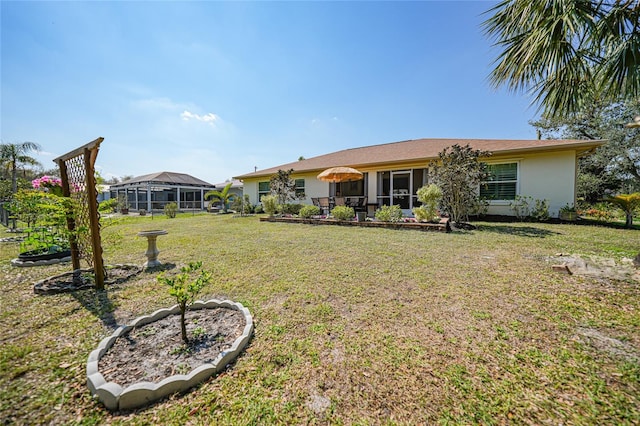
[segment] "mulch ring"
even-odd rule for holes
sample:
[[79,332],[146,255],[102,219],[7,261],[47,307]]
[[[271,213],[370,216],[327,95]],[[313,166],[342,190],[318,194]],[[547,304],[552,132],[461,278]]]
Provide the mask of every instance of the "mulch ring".
[[[34,284],[34,294],[47,295],[70,292],[93,288],[95,287],[95,279],[93,269],[79,269],[74,271],[65,273],[47,278]],[[105,285],[114,285],[124,282],[140,273],[143,267],[127,264],[121,264],[106,267],[106,272]]]

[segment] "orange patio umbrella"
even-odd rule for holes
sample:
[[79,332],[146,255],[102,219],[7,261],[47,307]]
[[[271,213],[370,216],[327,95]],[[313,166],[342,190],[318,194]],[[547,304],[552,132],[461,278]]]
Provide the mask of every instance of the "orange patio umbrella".
[[354,181],[359,180],[363,178],[363,173],[353,168],[349,167],[333,167],[328,169],[327,169],[317,175],[317,178],[322,181],[335,183],[340,182]]

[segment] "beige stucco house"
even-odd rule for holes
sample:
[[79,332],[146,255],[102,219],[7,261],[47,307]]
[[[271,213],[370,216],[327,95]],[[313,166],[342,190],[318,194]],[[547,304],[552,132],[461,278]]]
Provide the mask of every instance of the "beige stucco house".
[[[311,204],[311,197],[356,196],[367,196],[368,203],[379,206],[397,204],[409,215],[416,202],[416,191],[428,182],[428,165],[447,147],[457,144],[492,153],[489,157],[483,159],[489,166],[492,176],[491,181],[479,188],[483,196],[491,199],[488,214],[513,215],[509,205],[516,195],[548,200],[550,214],[555,217],[562,206],[574,204],[576,199],[576,185],[577,163],[580,157],[587,155],[606,142],[594,140],[502,140],[480,139],[418,139],[349,149],[281,165],[235,177],[243,181],[244,193],[248,194],[252,203],[257,204],[261,196],[269,192],[269,177],[279,170],[293,169],[292,177],[298,190],[307,196],[301,202]],[[337,166],[349,166],[363,172],[363,179],[355,182],[329,183],[320,181],[316,177],[322,170]]]

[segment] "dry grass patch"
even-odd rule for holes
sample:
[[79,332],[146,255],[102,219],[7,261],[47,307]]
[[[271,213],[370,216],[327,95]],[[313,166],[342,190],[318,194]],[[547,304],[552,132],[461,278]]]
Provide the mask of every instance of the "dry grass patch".
[[[481,223],[476,231],[447,234],[377,229],[259,223],[257,218],[206,215],[182,216],[172,220],[137,216],[105,229],[105,233],[122,235],[122,242],[105,246],[105,263],[143,263],[146,240],[135,236],[140,229],[165,228],[170,234],[158,238],[159,260],[177,267],[199,259],[217,278],[202,292],[202,299],[228,297],[250,308],[256,325],[253,341],[230,369],[189,392],[136,412],[111,415],[91,398],[85,385],[84,364],[89,353],[112,329],[107,317],[118,324],[174,303],[152,274],[141,274],[134,280],[113,286],[100,296],[94,290],[51,296],[34,296],[31,286],[37,280],[66,270],[65,265],[18,270],[7,265],[17,248],[8,243],[0,245],[3,279],[0,295],[2,336],[0,390],[2,421],[21,423],[228,424],[384,424],[447,423],[588,424],[640,422],[640,369],[636,355],[640,347],[639,283],[554,274],[545,258],[559,252],[603,256],[618,260],[637,254],[638,231],[565,225]],[[624,343],[624,355],[602,347],[607,338]]]

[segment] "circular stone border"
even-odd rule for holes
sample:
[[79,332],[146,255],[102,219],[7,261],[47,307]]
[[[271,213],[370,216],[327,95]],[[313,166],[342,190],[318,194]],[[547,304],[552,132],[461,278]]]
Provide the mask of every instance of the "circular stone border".
[[245,325],[242,335],[237,338],[229,349],[220,353],[212,363],[206,363],[194,369],[187,375],[181,374],[170,376],[157,383],[145,381],[136,383],[125,388],[114,382],[107,382],[99,370],[99,361],[102,357],[112,346],[118,337],[124,336],[134,328],[148,324],[171,315],[179,314],[180,310],[178,305],[158,310],[149,315],[138,317],[128,325],[121,326],[110,336],[102,340],[96,349],[90,353],[87,362],[86,372],[87,376],[87,384],[93,396],[100,400],[111,411],[129,410],[147,405],[174,393],[185,391],[207,379],[214,374],[219,372],[229,363],[236,358],[249,342],[253,332],[253,320],[249,310],[239,303],[226,300],[211,299],[207,301],[195,301],[187,310],[211,309],[219,307],[233,309],[242,313],[245,319]]
[[25,236],[19,236],[15,237],[6,237],[0,238],[0,243],[11,243],[20,242],[24,241]]
[[32,261],[28,261],[17,258],[11,260],[11,265],[18,267],[30,267],[48,265],[56,264],[61,263],[65,263],[71,261],[71,256],[66,256],[68,257],[42,260]]

